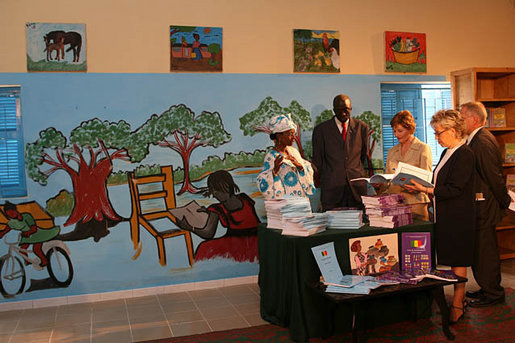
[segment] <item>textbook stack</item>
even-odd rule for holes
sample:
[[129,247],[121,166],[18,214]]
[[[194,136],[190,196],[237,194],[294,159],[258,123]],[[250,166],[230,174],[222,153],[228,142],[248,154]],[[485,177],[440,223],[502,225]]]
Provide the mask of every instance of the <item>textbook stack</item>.
[[389,194],[391,195],[369,196],[362,196],[362,200],[365,206],[365,211],[368,217],[370,226],[380,227],[395,228],[401,226],[408,225],[413,223],[413,217],[411,205],[406,205],[404,196],[401,194]]
[[357,208],[338,208],[330,211],[326,211],[329,217],[328,225],[330,229],[359,229],[363,224],[363,212]]
[[286,197],[279,200],[269,200],[265,201],[265,207],[267,214],[267,227],[272,228],[281,229],[283,235],[304,236],[308,236],[325,230],[327,226],[329,215],[324,213],[312,213],[309,199],[304,197]]

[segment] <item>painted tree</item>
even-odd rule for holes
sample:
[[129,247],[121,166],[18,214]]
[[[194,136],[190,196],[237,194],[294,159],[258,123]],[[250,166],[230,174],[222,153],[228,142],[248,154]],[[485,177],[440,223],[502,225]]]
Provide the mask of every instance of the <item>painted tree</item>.
[[191,193],[197,193],[198,191],[191,183],[189,175],[190,159],[193,150],[199,147],[203,147],[210,146],[216,148],[230,141],[232,136],[225,130],[219,113],[203,111],[200,115],[196,116],[192,110],[182,104],[173,107],[159,115],[154,114],[142,127],[137,133],[138,139],[142,141],[147,141],[162,147],[167,147],[178,153],[181,157],[184,169],[184,179],[183,184],[177,195],[179,195],[187,191]]
[[114,210],[108,197],[107,186],[107,179],[113,168],[113,159],[140,161],[148,152],[146,147],[133,147],[134,142],[131,137],[130,125],[123,121],[115,122],[102,121],[96,118],[84,122],[70,133],[69,140],[59,131],[52,127],[40,132],[39,137],[35,142],[26,144],[25,158],[28,176],[41,185],[46,185],[49,177],[57,171],[63,171],[71,178],[75,204],[71,214],[63,226],[76,224],[74,230],[60,237],[64,240],[77,240],[93,237],[96,242],[109,233],[107,228],[115,225],[123,219]]
[[274,116],[280,114],[291,113],[292,119],[297,125],[297,131],[295,140],[302,156],[304,156],[301,140],[301,130],[308,130],[312,128],[312,121],[310,113],[301,106],[297,101],[293,100],[288,107],[281,107],[279,103],[268,95],[259,105],[258,108],[243,115],[240,119],[240,128],[243,132],[245,136],[252,136],[259,132],[270,134],[270,130],[268,124],[269,120]]
[[372,164],[372,155],[375,148],[376,143],[380,141],[381,137],[381,120],[379,116],[375,114],[371,111],[366,111],[354,118],[364,121],[369,126],[370,130],[368,134],[369,143],[370,149],[369,148],[368,164],[368,168],[370,176],[374,174],[374,170]]

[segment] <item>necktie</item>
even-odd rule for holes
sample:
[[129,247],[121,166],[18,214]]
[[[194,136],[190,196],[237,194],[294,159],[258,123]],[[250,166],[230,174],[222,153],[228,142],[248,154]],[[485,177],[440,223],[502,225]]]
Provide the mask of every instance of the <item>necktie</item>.
[[344,122],[342,129],[342,137],[345,142],[346,139],[347,132],[347,128]]

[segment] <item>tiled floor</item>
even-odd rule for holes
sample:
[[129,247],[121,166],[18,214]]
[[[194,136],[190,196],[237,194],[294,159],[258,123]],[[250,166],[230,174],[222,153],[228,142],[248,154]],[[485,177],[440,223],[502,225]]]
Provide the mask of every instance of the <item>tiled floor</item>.
[[[20,311],[0,312],[0,343],[24,343],[33,342],[37,343],[70,342],[76,343],[89,342],[104,342],[115,343],[132,342],[230,329],[265,324],[259,313],[259,287],[255,284],[249,284],[202,290],[191,291],[100,302],[33,309]],[[515,288],[515,259],[502,262],[503,286]],[[466,288],[475,290],[477,286],[469,270],[469,282]],[[452,286],[446,288],[446,293],[452,294]]]

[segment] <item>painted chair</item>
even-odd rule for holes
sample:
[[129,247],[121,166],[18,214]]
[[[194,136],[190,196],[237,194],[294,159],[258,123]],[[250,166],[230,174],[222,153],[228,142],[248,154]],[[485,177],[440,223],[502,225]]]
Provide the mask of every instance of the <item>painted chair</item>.
[[[161,174],[141,177],[135,177],[134,172],[129,172],[129,183],[132,207],[132,213],[130,218],[131,236],[135,251],[140,248],[140,225],[156,239],[159,262],[162,266],[166,266],[166,254],[164,240],[183,236],[186,246],[190,267],[193,267],[193,246],[190,232],[180,229],[175,225],[176,219],[168,210],[176,207],[176,203],[174,190],[172,166],[163,166],[161,169]],[[164,221],[167,225],[171,224],[172,228],[164,230],[157,229],[157,221]]]

